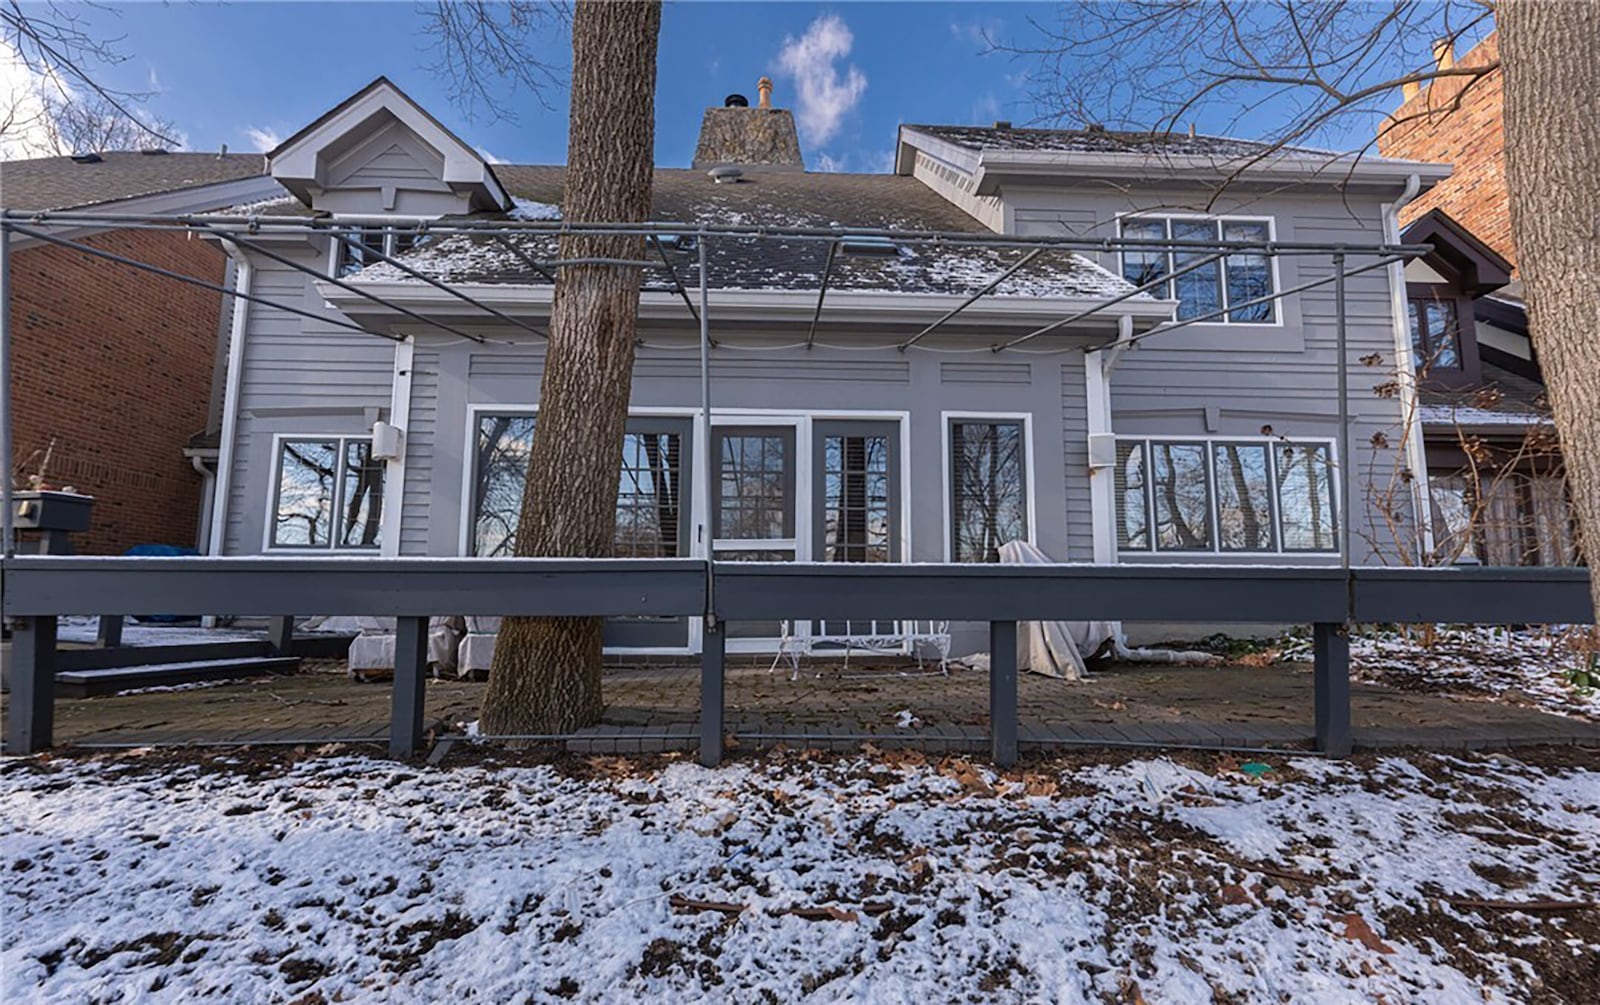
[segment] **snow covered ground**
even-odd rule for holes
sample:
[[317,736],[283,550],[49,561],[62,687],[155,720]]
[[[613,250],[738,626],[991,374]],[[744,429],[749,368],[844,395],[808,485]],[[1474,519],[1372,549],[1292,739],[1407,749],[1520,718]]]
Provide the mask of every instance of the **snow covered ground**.
[[711,771],[683,762],[633,763],[607,758],[415,768],[330,750],[275,761],[267,754],[138,753],[106,759],[0,761],[3,1001],[260,1001],[327,1002],[552,1001],[1145,1002],[1447,1003],[1600,1001],[1600,758],[1572,748],[1462,759],[1440,756],[1333,763],[1305,757],[1244,766],[1220,754],[1172,761],[1103,755],[1033,764],[1001,776],[959,760],[879,752],[832,759],[789,751]]
[[[1600,688],[1574,686],[1574,675],[1589,669],[1592,654],[1581,647],[1582,632],[1547,629],[1514,630],[1500,627],[1414,626],[1407,632],[1365,626],[1351,641],[1352,670],[1357,677],[1406,691],[1425,691],[1508,701],[1570,716],[1600,720]],[[1312,645],[1309,636],[1285,640],[1280,655],[1286,659],[1310,661]]]

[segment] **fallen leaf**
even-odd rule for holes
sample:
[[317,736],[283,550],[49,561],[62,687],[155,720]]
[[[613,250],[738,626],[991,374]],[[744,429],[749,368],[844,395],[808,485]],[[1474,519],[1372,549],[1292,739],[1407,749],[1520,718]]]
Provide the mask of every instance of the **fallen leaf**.
[[1393,954],[1395,950],[1382,941],[1365,920],[1358,914],[1352,913],[1331,917],[1334,922],[1343,926],[1342,937],[1360,942],[1369,949],[1384,954]]

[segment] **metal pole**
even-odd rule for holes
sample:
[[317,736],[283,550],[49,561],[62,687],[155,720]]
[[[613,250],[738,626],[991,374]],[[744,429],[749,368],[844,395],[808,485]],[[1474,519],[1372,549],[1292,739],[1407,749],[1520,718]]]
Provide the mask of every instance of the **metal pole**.
[[705,473],[703,489],[705,494],[703,506],[704,518],[702,527],[707,573],[706,616],[706,633],[710,632],[715,624],[715,578],[713,573],[714,513],[712,492],[717,480],[713,450],[710,366],[710,344],[708,297],[708,264],[706,234],[702,231],[697,240],[699,271],[700,374],[702,403],[702,434],[701,453]]
[[0,510],[0,547],[6,559],[15,554],[13,498],[13,394],[11,366],[10,295],[10,226],[0,220],[0,461],[4,466],[0,473]]
[[1340,477],[1340,501],[1336,517],[1339,523],[1341,566],[1347,575],[1351,564],[1352,490],[1354,467],[1351,449],[1349,403],[1348,398],[1346,290],[1345,253],[1341,251],[1334,254],[1332,260],[1335,271],[1336,323],[1336,362],[1340,458],[1336,469]]
[[838,241],[829,245],[825,262],[825,267],[819,285],[818,297],[805,344],[807,350],[812,349],[816,332],[828,287],[834,260],[839,246]]

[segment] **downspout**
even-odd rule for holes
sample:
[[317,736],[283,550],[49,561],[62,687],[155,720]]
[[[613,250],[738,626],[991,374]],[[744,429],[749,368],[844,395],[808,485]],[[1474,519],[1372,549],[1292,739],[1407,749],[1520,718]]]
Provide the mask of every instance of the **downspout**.
[[[1389,266],[1392,319],[1395,343],[1395,356],[1401,413],[1403,444],[1406,466],[1410,473],[1414,520],[1418,524],[1420,552],[1415,558],[1425,561],[1435,550],[1425,445],[1418,410],[1418,399],[1404,276],[1405,262],[1396,262]],[[1398,201],[1382,206],[1385,243],[1396,244],[1400,242],[1399,214],[1401,209],[1414,200],[1420,192],[1421,180],[1419,175],[1411,174]]]
[[[234,298],[218,462],[215,480],[209,540],[206,553],[212,556],[221,556],[225,543],[231,477],[235,459],[235,445],[249,301]],[[251,262],[235,244],[223,241],[225,252],[237,263],[234,288],[240,292],[249,293],[253,274]]]
[[215,487],[215,475],[205,464],[204,460],[199,454],[189,454],[192,467],[202,479],[202,497],[200,509],[200,524],[195,538],[197,547],[202,549],[209,546]]
[[1124,315],[1118,318],[1118,338],[1114,344],[1085,354],[1085,399],[1093,538],[1093,562],[1098,565],[1116,564],[1115,501],[1115,453],[1111,393],[1111,376],[1122,355],[1132,346],[1132,316]]

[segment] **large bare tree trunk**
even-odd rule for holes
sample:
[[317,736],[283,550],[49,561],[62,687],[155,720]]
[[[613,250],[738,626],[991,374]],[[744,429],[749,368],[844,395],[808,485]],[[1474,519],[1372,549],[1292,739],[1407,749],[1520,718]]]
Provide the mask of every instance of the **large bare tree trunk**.
[[[634,355],[640,276],[637,267],[586,265],[561,268],[554,290],[549,344],[516,543],[517,557],[605,557],[613,552],[615,506]],[[564,218],[573,222],[640,222],[649,219],[653,180],[654,98],[660,4],[580,0],[572,14],[573,61],[567,173],[562,207]],[[482,714],[482,731],[498,735],[567,733],[597,721],[603,708],[600,683],[602,621],[597,618],[506,619],[500,630]],[[644,238],[590,235],[563,237],[561,258],[643,259]]]
[[1503,62],[1506,174],[1519,273],[1525,285],[1531,337],[1542,364],[1563,454],[1585,557],[1594,573],[1591,589],[1600,612],[1600,0],[1501,0],[1497,13]]

